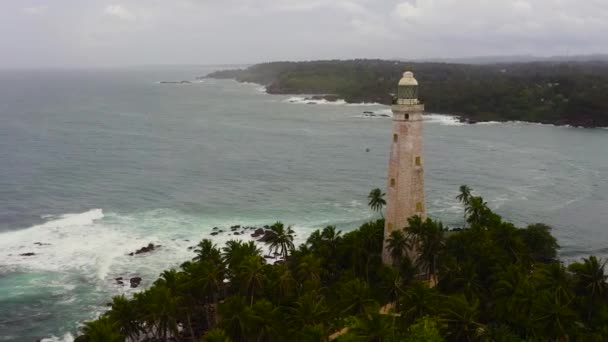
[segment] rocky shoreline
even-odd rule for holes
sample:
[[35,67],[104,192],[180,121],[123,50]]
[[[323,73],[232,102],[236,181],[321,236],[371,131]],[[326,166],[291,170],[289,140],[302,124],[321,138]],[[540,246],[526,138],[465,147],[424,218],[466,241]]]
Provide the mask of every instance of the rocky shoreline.
[[542,63],[520,63],[500,65],[469,65],[442,63],[418,63],[390,60],[330,60],[324,61],[290,62],[272,62],[253,65],[244,69],[221,70],[208,74],[204,78],[231,79],[241,82],[259,84],[265,87],[268,94],[313,96],[307,98],[309,104],[317,104],[313,97],[321,97],[323,101],[333,102],[331,98],[324,98],[328,92],[349,104],[366,103],[391,104],[394,85],[403,70],[410,69],[419,75],[421,100],[425,103],[428,112],[459,117],[461,122],[474,124],[484,122],[525,122],[586,128],[602,128],[608,126],[608,107],[602,99],[608,88],[608,63],[599,64],[587,63],[562,64]]
[[[213,227],[210,232],[206,233],[202,238],[208,238],[212,239],[222,235],[232,236],[236,239],[242,240],[245,239],[261,243],[266,242],[270,231],[270,225],[255,226],[241,225],[233,225],[229,227]],[[108,279],[111,286],[116,286],[123,287],[127,289],[134,289],[146,284],[145,279],[140,275],[135,272],[128,272],[122,275],[117,274]],[[131,252],[124,252],[127,257],[144,257],[162,250],[162,244],[149,243]],[[39,257],[44,256],[44,250],[32,252],[27,250],[17,255],[24,258]],[[272,260],[276,263],[283,262],[278,253],[268,253],[263,256],[266,260]],[[44,242],[34,242],[33,245],[39,247],[52,245]],[[187,251],[194,251],[197,245],[187,247]],[[188,243],[191,240],[183,240]]]
[[[482,120],[468,116],[464,113],[455,114],[451,113],[440,113],[433,114],[445,115],[453,117],[462,123],[472,125],[487,122],[497,122],[501,123],[520,122],[534,124],[550,125],[558,127],[569,127],[594,129],[592,128],[608,129],[608,127],[600,127],[587,124],[583,122],[579,124],[574,124],[561,121],[556,122],[548,120],[531,121],[519,120],[511,120],[498,118],[494,118],[486,120]],[[334,103],[342,101],[347,104],[365,104],[365,99],[357,100],[349,100],[341,98],[337,95],[333,94],[324,94],[310,95],[310,93],[289,92],[275,88],[266,87],[266,93],[270,95],[290,95],[299,96],[308,95],[301,101],[290,100],[291,103],[304,103],[310,105],[318,105],[320,100],[330,103]],[[390,115],[378,113],[371,111],[363,111],[362,114],[365,117],[390,117]],[[261,86],[265,86],[260,83],[239,80],[233,78],[233,80],[242,83],[254,83]],[[390,104],[384,103],[378,103],[378,105],[383,105],[390,106]]]

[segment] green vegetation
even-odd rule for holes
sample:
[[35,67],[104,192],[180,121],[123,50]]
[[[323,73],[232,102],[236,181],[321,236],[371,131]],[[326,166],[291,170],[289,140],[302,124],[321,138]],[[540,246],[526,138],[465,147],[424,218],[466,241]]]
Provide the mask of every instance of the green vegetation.
[[229,70],[212,73],[207,77],[218,78],[233,78],[239,81],[263,84],[271,94],[334,94],[352,103],[365,102],[391,103],[390,93],[395,93],[398,80],[404,70],[413,70],[420,83],[420,98],[425,104],[428,112],[453,114],[470,121],[507,121],[514,120],[591,127],[608,127],[608,102],[604,100],[608,89],[608,62],[544,62],[509,64],[477,65],[434,63],[416,63],[376,60],[355,60],[335,61],[293,62],[275,62],[255,65],[243,70]]
[[[86,323],[79,341],[114,341],[147,337],[155,341],[166,341],[169,337],[181,341],[328,341],[330,336],[340,341],[608,341],[608,287],[605,263],[594,257],[566,266],[556,260],[558,246],[547,225],[537,224],[522,228],[515,227],[490,210],[481,197],[473,196],[469,187],[462,187],[459,198],[463,204],[468,228],[448,232],[439,222],[412,217],[407,232],[394,231],[387,243],[394,262],[384,266],[381,261],[384,219],[365,223],[358,229],[344,234],[332,226],[313,232],[305,243],[294,248],[292,230],[277,222],[265,243],[286,258],[273,264],[266,263],[256,242],[229,241],[221,249],[206,238],[197,245],[195,257],[179,268],[163,272],[153,286],[130,299],[115,296],[110,310],[96,321]],[[408,258],[410,249],[418,250],[419,256],[415,261]]]

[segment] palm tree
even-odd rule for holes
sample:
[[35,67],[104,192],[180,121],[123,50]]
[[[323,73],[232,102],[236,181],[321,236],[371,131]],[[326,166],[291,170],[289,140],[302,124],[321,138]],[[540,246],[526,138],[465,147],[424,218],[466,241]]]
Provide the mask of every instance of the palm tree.
[[220,264],[221,260],[221,252],[217,247],[211,240],[207,239],[203,239],[203,240],[199,242],[194,251],[197,255],[192,259],[195,261],[211,260]]
[[83,328],[83,332],[88,339],[86,341],[97,342],[124,342],[125,337],[119,333],[120,328],[117,323],[113,321],[108,317],[102,317],[97,320],[90,322],[86,322]]
[[590,256],[589,258],[584,258],[582,263],[575,263],[570,265],[569,268],[576,276],[577,287],[585,292],[589,297],[600,297],[608,292],[608,285],[607,281],[608,277],[605,272],[606,261],[602,261],[594,256]]
[[498,319],[524,330],[530,328],[529,318],[533,302],[535,300],[537,291],[531,283],[529,279],[530,275],[528,271],[519,265],[514,264],[505,266],[503,270],[497,271],[493,277],[492,291],[491,296],[494,302],[494,314]]
[[281,321],[280,311],[279,307],[275,307],[271,302],[265,299],[256,302],[253,307],[253,311],[255,324],[255,330],[254,334],[256,337],[256,341],[272,341],[279,335],[277,323]]
[[442,271],[440,273],[442,276],[440,285],[442,289],[452,292],[463,292],[469,301],[474,297],[479,297],[483,292],[484,288],[477,273],[477,264],[470,259],[460,263],[455,262],[452,258],[450,261],[443,263]]
[[222,256],[223,260],[228,266],[228,267],[232,273],[238,273],[238,269],[241,262],[246,258],[250,256],[254,257],[261,258],[262,250],[252,241],[247,242],[243,242],[238,240],[228,240],[222,250]]
[[279,274],[276,285],[278,289],[280,299],[282,300],[290,298],[295,292],[296,287],[297,283],[292,274],[289,268],[281,264]]
[[466,208],[469,204],[472,196],[471,192],[472,190],[466,185],[461,185],[459,189],[460,193],[459,194],[456,198],[458,200],[464,205],[465,209],[464,213],[463,214],[463,228],[466,228]]
[[437,311],[438,295],[437,290],[433,288],[430,288],[424,283],[418,281],[415,282],[404,292],[399,301],[398,310],[401,314],[401,316],[405,323],[409,325],[425,315],[432,315]]
[[403,259],[407,254],[410,247],[409,242],[402,230],[395,230],[390,233],[390,237],[386,240],[387,244],[387,248],[390,254],[394,265],[398,267]]
[[367,315],[361,318],[355,318],[353,324],[349,326],[348,334],[354,337],[358,340],[364,341],[375,342],[393,341],[394,329],[390,316],[384,315],[375,312]]
[[137,297],[142,306],[146,308],[148,326],[156,328],[155,336],[167,341],[168,335],[177,336],[178,332],[178,304],[176,298],[171,295],[171,291],[166,286],[154,286],[144,293],[142,297]]
[[573,288],[574,288],[573,281],[573,276],[569,273],[562,263],[555,262],[545,265],[541,264],[537,267],[541,267],[533,273],[537,284],[540,289],[549,291],[559,297],[563,300],[568,301],[574,297]]
[[377,306],[377,304],[372,297],[371,292],[367,283],[359,279],[354,279],[342,284],[341,285],[338,294],[338,303],[342,313],[354,315],[367,313],[371,307]]
[[130,301],[123,295],[113,297],[110,311],[108,311],[107,315],[112,322],[116,322],[120,334],[132,340],[136,340],[142,330],[142,329],[139,323],[139,314],[134,302]]
[[578,318],[575,311],[570,306],[570,300],[565,301],[556,294],[552,294],[547,291],[541,291],[537,296],[533,306],[532,315],[532,322],[538,332],[538,335],[555,340],[557,339],[567,341],[569,333],[575,325]]
[[[179,298],[185,302],[180,305],[181,308],[195,307],[198,306],[207,308],[207,311],[211,308],[217,306],[218,300],[224,291],[225,270],[223,264],[219,264],[208,260],[204,261],[193,263],[184,268],[186,280],[182,284],[182,288],[181,293],[184,298]],[[214,320],[214,315],[210,315],[208,311],[206,316],[207,326],[209,327],[213,326]],[[186,312],[186,318],[189,322],[191,318],[190,312]]]
[[239,277],[246,294],[250,297],[250,306],[253,306],[255,294],[261,292],[262,289],[266,281],[266,276],[264,272],[264,266],[261,259],[259,257],[251,256],[247,256],[241,264],[239,271]]
[[364,264],[359,265],[359,268],[364,270],[365,279],[369,284],[369,273],[371,267],[375,266],[379,266],[381,262],[381,255],[384,237],[384,220],[382,219],[374,222],[368,222],[361,226],[358,232],[356,244],[359,245],[354,247],[359,250],[358,253],[361,253],[359,261]]
[[313,287],[317,287],[320,283],[322,268],[320,259],[312,254],[304,255],[300,260],[296,268],[296,273],[298,280],[302,283],[307,283],[313,286]]
[[408,218],[408,226],[405,232],[410,248],[413,248],[420,243],[421,238],[425,232],[425,223],[420,216],[417,215],[412,217]]
[[330,254],[329,256],[330,258],[334,257],[337,249],[338,244],[342,239],[341,235],[342,231],[337,231],[335,226],[328,226],[323,229],[321,235],[322,241],[328,246]]
[[438,257],[445,245],[444,232],[445,230],[440,222],[432,221],[431,219],[427,219],[423,226],[422,233],[417,238],[419,244],[418,257],[416,261],[417,266],[428,275],[429,279],[434,279],[437,269]]
[[465,208],[465,212],[468,216],[468,221],[472,226],[477,225],[481,225],[485,216],[489,211],[488,207],[486,202],[484,202],[482,197],[471,197]]
[[588,307],[587,322],[591,321],[594,313],[597,309],[598,305],[598,301],[605,303],[608,292],[608,284],[607,282],[608,276],[605,272],[606,261],[602,261],[594,256],[583,259],[583,263],[575,263],[570,265],[569,269],[575,276],[575,289],[578,295],[584,298]]
[[382,290],[384,301],[382,302],[390,303],[394,303],[398,304],[398,300],[404,291],[403,286],[403,280],[400,273],[398,269],[391,267],[385,266],[380,273],[381,278],[380,289]]
[[231,340],[223,329],[216,328],[207,332],[202,338],[202,342],[230,342],[233,340]]
[[382,208],[386,205],[386,201],[384,199],[385,193],[384,193],[378,188],[372,190],[368,196],[368,204],[373,211],[382,213],[381,212]]
[[323,296],[319,295],[314,291],[310,291],[300,296],[291,309],[289,309],[289,315],[288,319],[290,323],[290,328],[296,331],[308,326],[313,326],[325,322],[327,319],[329,314],[329,310],[325,304],[325,300]]
[[521,237],[520,230],[510,223],[503,223],[491,229],[491,237],[498,247],[500,247],[509,257],[511,263],[519,262],[526,251],[526,247]]
[[278,252],[285,260],[287,258],[289,251],[294,250],[293,238],[294,240],[294,232],[292,228],[288,226],[286,230],[284,226],[281,222],[277,222],[271,226],[264,237],[264,242],[270,245],[270,251]]
[[221,325],[230,336],[234,340],[238,342],[241,341],[245,341],[248,334],[251,329],[255,319],[252,308],[248,306],[243,296],[235,295],[226,299],[224,303],[219,306],[219,313],[221,317]]
[[450,337],[451,335],[455,341],[472,341],[477,339],[484,330],[484,326],[478,322],[479,310],[478,312],[479,302],[476,298],[471,304],[462,294],[457,296],[451,296],[444,302],[444,306],[441,310],[441,316],[443,320],[448,325]]
[[307,239],[306,241],[306,245],[310,247],[310,250],[315,252],[318,253],[324,245],[323,237],[321,232],[319,230],[315,230]]

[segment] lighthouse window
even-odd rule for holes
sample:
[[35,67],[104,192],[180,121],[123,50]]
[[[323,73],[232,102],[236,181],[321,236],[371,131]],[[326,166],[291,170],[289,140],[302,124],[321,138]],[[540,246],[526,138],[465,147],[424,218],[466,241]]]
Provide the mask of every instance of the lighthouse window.
[[390,182],[390,186],[393,187],[395,187],[395,183],[396,183],[394,178],[391,178]]
[[393,136],[393,142],[397,142],[398,140],[398,136],[399,135],[395,134]]
[[419,156],[418,155],[415,159],[415,165],[417,166],[421,166],[421,157]]
[[418,212],[422,212],[423,210],[422,204],[421,202],[417,202],[416,205],[416,211]]
[[405,120],[409,120],[409,114],[405,114],[404,117]]

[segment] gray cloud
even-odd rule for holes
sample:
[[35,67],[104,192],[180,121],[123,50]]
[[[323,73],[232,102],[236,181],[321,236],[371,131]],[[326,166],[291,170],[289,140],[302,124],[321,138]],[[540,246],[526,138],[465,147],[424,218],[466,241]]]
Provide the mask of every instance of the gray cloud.
[[0,67],[31,66],[111,66],[153,64],[251,63],[270,60],[344,58],[393,58],[458,57],[475,55],[522,54],[553,55],[599,53],[608,53],[608,2],[601,0],[284,0],[91,0],[87,1],[69,0],[39,1],[29,0],[7,0],[0,15]]

